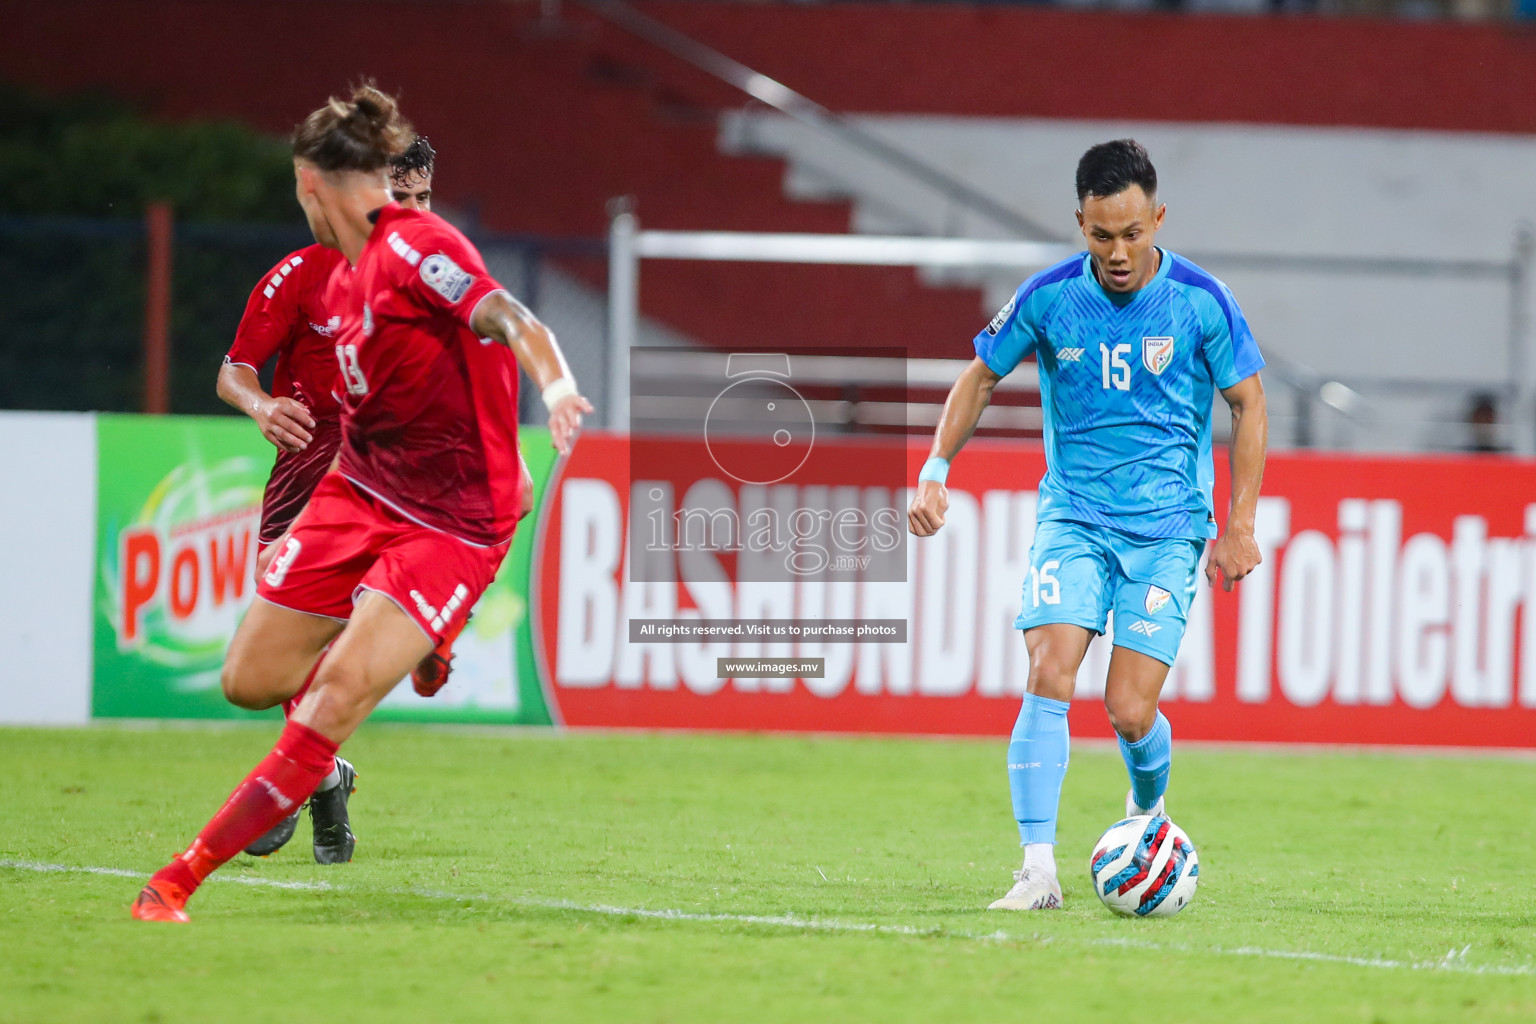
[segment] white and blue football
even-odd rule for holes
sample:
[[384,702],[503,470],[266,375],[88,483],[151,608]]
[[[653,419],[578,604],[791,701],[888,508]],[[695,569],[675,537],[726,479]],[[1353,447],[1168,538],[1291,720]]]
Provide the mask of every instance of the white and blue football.
[[1106,906],[1117,913],[1128,916],[1173,916],[1192,901],[1198,884],[1199,866],[1195,848],[1184,831],[1165,817],[1145,815],[1124,819],[1111,826],[1096,843],[1090,862],[1090,871],[1095,891]]

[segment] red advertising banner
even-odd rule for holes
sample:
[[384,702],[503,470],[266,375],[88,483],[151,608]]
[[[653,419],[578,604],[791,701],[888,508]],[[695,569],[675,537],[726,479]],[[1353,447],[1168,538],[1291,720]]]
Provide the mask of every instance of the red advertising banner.
[[[1013,625],[1029,570],[1036,486],[1045,466],[1039,445],[973,440],[950,470],[947,525],[933,538],[905,535],[905,505],[928,446],[922,441],[906,447],[904,486],[895,487],[854,442],[817,439],[829,458],[788,482],[760,486],[690,470],[693,480],[632,480],[629,444],[625,437],[586,434],[562,472],[545,514],[534,590],[544,678],[559,720],[569,725],[1001,735],[1010,729],[1029,669],[1022,637]],[[1518,747],[1536,742],[1536,553],[1536,463],[1494,456],[1392,457],[1280,454],[1269,459],[1256,532],[1265,563],[1232,593],[1205,590],[1198,599],[1162,701],[1180,739]],[[906,582],[863,578],[856,559],[836,578],[748,581],[718,558],[666,578],[629,574],[632,494],[642,503],[705,492],[755,508],[826,507],[829,489],[838,508],[864,510],[867,538],[883,538],[882,508],[900,510]],[[904,643],[763,640],[751,638],[632,643],[630,620],[792,620],[905,620]],[[1094,640],[1078,680],[1074,735],[1112,735],[1099,703],[1113,635]],[[719,658],[824,658],[824,674],[814,678],[720,678]],[[1226,509],[1224,453],[1218,452],[1217,508]],[[825,535],[797,537],[812,550]]]

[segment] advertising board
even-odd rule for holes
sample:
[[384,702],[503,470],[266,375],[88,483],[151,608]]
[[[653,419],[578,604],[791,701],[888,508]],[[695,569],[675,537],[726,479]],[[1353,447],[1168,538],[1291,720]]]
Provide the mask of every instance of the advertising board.
[[[547,505],[536,582],[542,662],[561,720],[571,725],[1003,735],[1010,726],[1029,670],[1021,635],[1012,627],[1030,571],[1036,486],[1045,468],[1039,446],[975,440],[951,467],[947,525],[932,539],[904,535],[908,492],[859,476],[865,461],[855,443],[818,440],[841,469],[842,507],[902,509],[904,582],[864,579],[857,570],[833,579],[742,581],[715,552],[699,566],[638,581],[624,568],[636,558],[630,509],[659,493],[675,497],[674,519],[702,492],[728,497],[739,509],[825,505],[826,480],[813,478],[761,486],[697,472],[698,460],[679,456],[689,479],[632,478],[627,442],[619,436],[584,436]],[[1536,520],[1536,466],[1514,459],[1468,456],[1397,458],[1277,453],[1269,461],[1256,532],[1265,562],[1232,593],[1202,589],[1162,698],[1179,737],[1205,740],[1391,744],[1525,746],[1536,733]],[[836,642],[810,634],[766,640],[751,634],[684,640],[632,636],[630,621],[830,621],[906,620],[903,642]],[[1107,720],[1097,709],[1112,642],[1111,635],[1094,641],[1078,682],[1074,735],[1109,736]],[[821,658],[816,677],[722,677],[721,658]],[[927,447],[914,442],[905,452],[906,480],[915,480]],[[1217,508],[1225,512],[1226,472],[1218,452]]]
[[[233,418],[102,416],[97,419],[98,464],[93,712],[94,717],[175,718],[245,718],[255,714],[231,706],[223,697],[218,677],[229,640],[254,595],[254,571],[261,497],[275,452],[247,420]],[[495,583],[485,592],[457,645],[451,683],[432,700],[419,698],[409,686],[398,687],[374,716],[384,720],[548,724],[550,717],[533,664],[526,583],[534,530],[532,516],[524,523]],[[539,492],[555,460],[545,431],[526,430],[523,445]]]

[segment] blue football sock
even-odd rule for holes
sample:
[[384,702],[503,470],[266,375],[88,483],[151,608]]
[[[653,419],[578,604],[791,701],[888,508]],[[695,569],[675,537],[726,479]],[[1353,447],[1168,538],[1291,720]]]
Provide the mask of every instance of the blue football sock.
[[1008,750],[1008,775],[1015,818],[1019,826],[1022,843],[1054,843],[1061,787],[1068,766],[1070,743],[1067,715],[1070,703],[1025,693]]
[[1139,807],[1149,809],[1166,793],[1171,766],[1171,727],[1165,716],[1158,712],[1152,729],[1138,741],[1129,744],[1123,737],[1119,739],[1119,747],[1130,776],[1133,798]]

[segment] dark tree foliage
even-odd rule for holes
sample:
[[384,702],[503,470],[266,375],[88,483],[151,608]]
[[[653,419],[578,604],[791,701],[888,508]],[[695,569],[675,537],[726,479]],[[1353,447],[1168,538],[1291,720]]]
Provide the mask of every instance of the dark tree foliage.
[[148,119],[117,100],[90,95],[53,99],[0,83],[0,201],[0,215],[42,214],[139,219],[148,200],[171,200],[181,218],[193,221],[296,223],[297,214],[290,157],[286,143],[232,122],[167,123]]
[[185,413],[229,411],[213,394],[216,373],[252,287],[283,254],[310,241],[293,195],[293,174],[286,144],[237,124],[218,122],[167,123],[150,119],[120,101],[95,95],[55,98],[0,84],[0,408],[130,411],[140,408],[145,249],[141,227],[146,206],[155,199],[172,202],[178,226],[174,258],[172,329],[172,410]]

